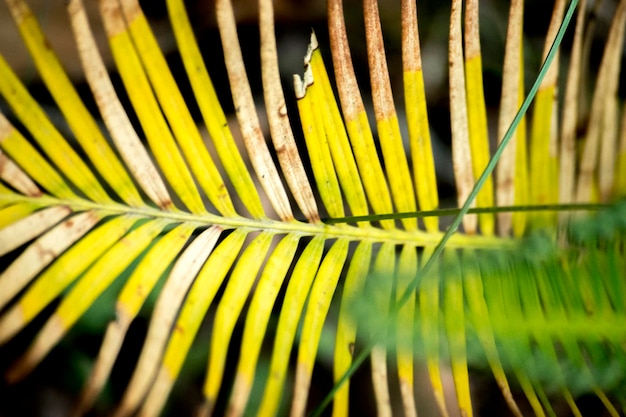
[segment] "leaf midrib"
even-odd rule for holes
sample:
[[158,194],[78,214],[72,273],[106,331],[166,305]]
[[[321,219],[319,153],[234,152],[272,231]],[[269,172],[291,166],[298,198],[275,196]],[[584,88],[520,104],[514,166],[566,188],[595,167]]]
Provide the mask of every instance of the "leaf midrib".
[[[210,213],[197,214],[181,211],[164,211],[151,206],[133,207],[118,203],[102,203],[81,199],[63,199],[45,195],[35,197],[15,194],[1,194],[0,201],[11,204],[26,203],[41,207],[66,206],[75,211],[95,210],[110,215],[128,215],[143,218],[157,218],[169,220],[173,223],[183,222],[201,227],[206,227],[216,225],[226,229],[233,229],[237,228],[251,231],[266,231],[278,234],[289,233],[305,236],[320,236],[326,239],[340,238],[355,241],[366,241],[377,243],[386,242],[396,244],[405,244],[417,246],[435,246],[441,239],[443,233],[428,233],[420,230],[410,231],[399,229],[383,229],[363,224],[359,227],[344,224],[338,225],[332,225],[321,223],[307,223],[296,220],[290,221],[284,221],[265,218],[261,219],[242,217],[225,217]],[[456,233],[449,241],[450,247],[493,248],[499,248],[512,245],[514,240],[505,238],[476,235],[467,235]]]

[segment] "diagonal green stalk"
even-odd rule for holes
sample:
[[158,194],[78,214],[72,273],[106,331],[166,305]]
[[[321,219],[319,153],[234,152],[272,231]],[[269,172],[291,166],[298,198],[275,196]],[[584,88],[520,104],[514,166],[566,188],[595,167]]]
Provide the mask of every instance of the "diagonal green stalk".
[[438,244],[435,248],[432,255],[424,266],[412,280],[400,298],[392,308],[389,317],[380,329],[355,358],[351,366],[337,382],[331,391],[309,416],[318,417],[332,401],[334,394],[342,384],[352,377],[352,376],[369,355],[376,344],[376,340],[384,334],[384,330],[393,322],[395,316],[401,307],[411,298],[418,287],[421,279],[430,269],[434,262],[438,259],[451,236],[456,232],[463,218],[468,212],[472,203],[487,179],[492,173],[504,150],[510,141],[521,120],[526,113],[551,65],[556,55],[579,0],[571,0],[556,37],[532,87],[517,113],[505,135],[486,168],[475,184],[467,199]]

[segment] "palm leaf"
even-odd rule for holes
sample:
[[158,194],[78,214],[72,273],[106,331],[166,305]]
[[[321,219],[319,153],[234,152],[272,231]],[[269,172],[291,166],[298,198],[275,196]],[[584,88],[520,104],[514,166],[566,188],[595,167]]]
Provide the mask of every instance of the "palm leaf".
[[[121,285],[102,347],[75,412],[83,413],[91,406],[106,382],[130,326],[156,285],[163,279],[143,348],[115,415],[157,415],[162,409],[209,309],[215,305],[201,414],[216,414],[218,398],[229,395],[228,414],[276,414],[282,397],[292,393],[292,415],[304,415],[319,344],[338,285],[343,281],[334,351],[334,380],[339,381],[350,367],[359,324],[350,313],[349,301],[377,281],[387,309],[429,258],[443,237],[435,217],[427,217],[421,230],[415,211],[439,208],[426,107],[415,2],[402,2],[404,88],[411,158],[404,147],[389,78],[377,3],[365,0],[364,10],[373,104],[378,136],[375,141],[352,65],[341,1],[328,1],[330,44],[340,109],[316,39],[312,35],[303,77],[295,76],[296,98],[306,146],[297,146],[279,78],[271,1],[260,1],[261,62],[265,104],[277,165],[263,135],[240,51],[232,5],[227,0],[216,1],[216,13],[233,100],[246,152],[235,142],[199,51],[182,0],[167,0],[169,17],[181,56],[210,138],[202,137],[137,0],[100,0],[100,11],[110,48],[132,108],[122,107],[101,58],[81,0],[69,1],[68,10],[82,65],[105,127],[101,129],[80,99],[25,1],[14,0],[7,3],[40,74],[71,130],[71,138],[62,135],[1,56],[0,91],[12,114],[0,114],[0,211],[0,253],[10,260],[0,276],[0,344],[9,342],[57,298],[61,300],[25,353],[5,373],[11,383],[23,378],[39,363],[110,286]],[[499,281],[474,258],[489,248],[512,247],[511,228],[515,237],[524,234],[527,213],[498,214],[499,237],[493,236],[494,213],[464,216],[464,231],[448,238],[444,258],[457,268],[442,281],[428,274],[418,289],[419,304],[406,303],[397,311],[407,324],[419,313],[428,369],[440,410],[447,415],[442,377],[444,355],[439,353],[447,342],[459,408],[469,416],[472,412],[468,367],[468,337],[463,325],[464,288],[472,287],[467,320],[489,317],[478,336],[508,404],[519,414],[500,355],[510,351],[511,370],[538,415],[547,406],[544,383],[519,367],[534,351],[522,337],[501,344],[496,326],[503,308],[499,294],[523,294],[514,313],[540,308],[538,295],[564,297],[569,287],[561,282],[556,289],[517,283],[511,268],[524,268],[508,262],[511,279]],[[489,179],[476,200],[479,206],[607,201],[623,193],[626,147],[618,115],[617,93],[626,14],[626,0],[618,4],[595,87],[584,150],[579,156],[572,150],[575,100],[565,100],[561,155],[557,153],[557,66],[544,79],[535,105],[528,156],[523,121],[498,170],[495,191]],[[483,88],[477,0],[465,3],[465,34],[461,26],[463,2],[454,0],[450,23],[450,105],[453,161],[459,205],[463,205],[488,161],[488,136]],[[391,414],[388,380],[396,368],[406,415],[415,415],[413,364],[416,346],[400,338],[396,366],[387,358],[387,346],[376,342],[371,355],[373,384],[379,415]],[[499,128],[501,138],[523,99],[522,2],[511,3]],[[279,317],[260,406],[249,402],[258,372],[263,343],[273,314]],[[232,388],[225,382],[227,356],[234,347],[236,322],[246,314]],[[585,8],[580,8],[569,79],[577,79],[580,70]],[[551,360],[558,358],[545,322],[533,329],[538,349]],[[557,0],[545,45],[552,45],[567,4]],[[337,386],[333,413],[347,415],[349,387]],[[619,271],[623,245],[616,245],[608,257],[593,261]],[[298,349],[293,390],[286,390],[285,383],[293,343]],[[609,352],[589,346],[589,356],[602,360],[608,355],[623,356],[623,339]],[[556,228],[553,214],[531,215],[531,226]],[[398,222],[390,218],[357,222],[349,216],[390,215],[413,211]],[[571,181],[560,195],[559,158],[563,158],[561,181],[579,171],[575,198]],[[623,297],[623,275],[613,274],[616,292],[597,297]],[[562,347],[579,363],[575,339],[565,338]],[[592,387],[611,412],[616,412],[600,385]],[[569,307],[578,312],[585,308],[582,295]],[[565,97],[577,96],[577,82],[570,83]],[[561,389],[575,411],[574,391]],[[126,112],[135,112],[141,126],[133,127]],[[467,258],[470,272],[458,272]],[[439,337],[438,326],[445,327],[447,338]],[[462,249],[460,265],[453,248]],[[310,175],[301,159],[306,154]],[[325,217],[341,221],[323,223]]]

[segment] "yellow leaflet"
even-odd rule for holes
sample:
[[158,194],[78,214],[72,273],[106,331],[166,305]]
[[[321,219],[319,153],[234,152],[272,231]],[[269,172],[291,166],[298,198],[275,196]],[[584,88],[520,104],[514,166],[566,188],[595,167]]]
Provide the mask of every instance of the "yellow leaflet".
[[220,243],[210,256],[195,280],[186,298],[169,340],[156,381],[152,387],[144,408],[155,410],[157,415],[164,403],[181,368],[194,338],[215,295],[219,289],[226,275],[231,268],[244,242],[247,232],[242,230],[236,230]]
[[622,196],[626,195],[626,151],[621,151],[618,155],[616,163],[617,166],[616,171],[616,179],[614,195],[618,196]]
[[[437,267],[435,265],[422,279],[419,291],[419,315],[421,318],[421,339],[423,342],[425,356],[430,379],[436,402],[440,412],[444,417],[448,416],[445,400],[444,390],[441,377],[440,355],[441,345],[439,332],[440,316],[440,293],[439,289],[440,281],[438,274]],[[426,248],[422,261],[423,266],[427,260],[432,254],[432,249]]]
[[606,203],[613,199],[615,187],[615,179],[616,157],[618,149],[618,134],[619,126],[617,97],[605,98],[602,121],[602,132],[599,138],[599,142],[597,176],[597,184],[599,195],[599,201]]
[[52,195],[62,198],[76,198],[75,194],[73,193],[63,179],[38,152],[23,136],[20,132],[11,126],[1,113],[0,116],[0,145],[5,152],[35,181]]
[[153,220],[145,223],[130,232],[114,244],[107,252],[103,254],[77,283],[64,300],[55,314],[59,317],[67,329],[91,306],[96,298],[109,287],[112,282],[136,259],[159,234],[167,223],[162,220]]
[[[356,325],[353,321],[350,307],[354,297],[361,295],[369,267],[372,254],[372,244],[364,241],[356,249],[351,257],[350,264],[344,284],[335,340],[334,363],[333,375],[336,383],[351,366],[356,337]],[[349,381],[346,381],[335,394],[333,405],[333,417],[348,416],[349,396]]]
[[[370,203],[375,213],[389,213],[393,212],[393,208],[389,191],[382,168],[379,161],[366,113],[363,111],[357,115],[356,119],[346,121],[347,130],[359,170],[364,187]],[[384,228],[394,228],[394,222],[388,220],[380,222]]]
[[[377,127],[378,140],[381,150],[393,203],[397,212],[416,212],[416,202],[411,175],[406,156],[394,104],[386,59],[377,3],[370,1],[364,3],[364,14],[367,37],[367,52],[370,69],[370,79],[372,87],[372,99]],[[417,218],[408,218],[400,221],[407,230],[417,230]],[[380,409],[378,413],[383,413]]]
[[324,258],[315,278],[309,297],[306,312],[303,318],[302,331],[298,352],[296,378],[294,389],[294,398],[292,404],[292,415],[302,415],[305,410],[307,396],[309,391],[310,381],[323,325],[340,275],[346,260],[348,248],[348,240],[341,239],[336,241]]
[[[100,174],[116,193],[126,202],[134,206],[142,205],[142,200],[132,180],[102,134],[93,118],[82,102],[58,59],[43,34],[34,16],[29,11],[21,15],[21,19],[17,21],[19,29],[33,59],[47,87],[63,114],[76,138]],[[24,123],[30,130],[32,125]]]
[[[297,103],[304,135],[311,164],[321,198],[328,213],[331,218],[344,217],[343,201],[328,145],[328,137],[325,133],[321,105],[318,94],[314,94],[313,90],[319,88],[311,79],[310,67],[307,67],[304,78],[304,83],[297,77],[296,86]],[[307,86],[310,81],[314,83]]]
[[180,255],[173,266],[160,292],[153,311],[150,324],[139,359],[136,365],[123,397],[117,408],[118,415],[134,414],[137,408],[145,398],[158,370],[160,362],[176,318],[188,291],[201,269],[212,252],[220,235],[223,230],[216,225],[204,230],[192,240]]
[[[6,197],[10,197],[9,194],[11,194],[15,195],[15,192],[9,188],[5,186],[1,181],[0,183],[0,195],[4,195]],[[4,200],[0,200],[0,207],[5,207],[11,204],[12,204],[12,202],[8,200],[2,199]],[[0,159],[0,163],[4,163],[10,161],[9,159]],[[0,155],[2,155],[1,152]]]
[[132,217],[120,216],[107,222],[84,237],[66,252],[48,269],[38,277],[37,281],[20,300],[20,305],[24,319],[29,322],[37,313],[82,273],[87,268],[124,235],[137,219]]
[[621,117],[620,124],[622,128],[619,137],[618,154],[616,158],[615,176],[614,195],[618,197],[622,196],[626,196],[626,106],[624,106]]
[[[514,118],[516,112],[520,106],[520,97],[524,96],[523,74],[522,33],[523,2],[517,1],[512,3],[510,7],[507,34],[505,44],[505,53],[502,79],[500,105],[497,129],[497,143],[500,145]],[[518,189],[518,184],[516,180],[517,161],[519,153],[517,148],[520,141],[519,129],[515,130],[496,168],[496,201],[498,206],[514,205]],[[510,234],[517,219],[513,219],[513,213],[498,213],[498,234],[505,236]],[[479,46],[479,38],[474,31],[474,46]],[[476,7],[474,7],[474,18],[476,15]],[[479,47],[475,52],[479,54]]]
[[122,237],[137,219],[131,217],[121,216],[108,221],[85,236],[61,256],[47,269],[40,275],[37,280],[26,292],[17,304],[6,313],[0,320],[0,341],[13,334],[29,322],[46,306],[80,275],[110,247]]
[[178,0],[168,0],[168,7],[170,19],[184,65],[197,101],[213,143],[223,165],[239,197],[252,216],[258,218],[265,216],[260,199],[249,172],[234,141],[225,116],[205,66],[192,30],[182,1]]
[[[146,196],[160,208],[165,211],[172,211],[174,207],[164,182],[147,152],[129,118],[130,109],[125,109],[119,99],[102,58],[99,53],[97,44],[89,24],[87,13],[81,0],[70,0],[66,6],[84,74],[109,135],[118,153],[126,164],[127,168],[141,190],[145,192]],[[101,10],[106,9],[105,2],[101,2]]]
[[[394,112],[393,116],[377,121],[378,135],[381,145],[390,188],[397,211],[402,212],[412,212],[416,211],[415,195],[403,145],[397,117]],[[402,219],[403,226],[409,230],[413,230],[417,229],[417,220],[413,218]]]
[[[358,168],[358,172],[364,187],[365,193],[375,213],[390,213],[393,208],[389,191],[374,142],[367,115],[363,106],[351,66],[346,62],[343,64],[337,67],[343,69],[340,89],[347,100],[345,109],[350,113],[345,115],[345,125],[349,139],[349,146],[341,146],[341,154],[346,155],[352,153]],[[318,77],[317,69],[319,68],[325,79],[323,80],[324,92],[328,101],[335,102],[331,99],[334,95],[330,86],[326,87],[326,80],[327,76],[319,52],[315,50],[317,46],[317,39],[312,35],[311,40],[311,59],[320,63],[312,62],[314,78]],[[343,124],[338,113],[332,107],[333,121],[337,128]],[[394,221],[382,221],[383,228],[390,229],[394,228]],[[348,57],[335,55],[337,59],[343,60]],[[335,23],[340,26],[343,19],[339,18]],[[342,161],[335,161],[335,166],[339,167]],[[340,177],[343,188],[345,189],[344,179]],[[333,144],[334,138],[330,137],[328,142]],[[331,147],[334,158],[335,153]],[[341,28],[342,33],[345,28]]]
[[[540,307],[548,320],[564,321],[568,320],[568,312],[566,307],[569,307],[570,300],[562,299],[561,294],[566,294],[570,287],[557,279],[553,284],[549,282],[551,277],[549,273],[538,273],[537,285],[541,303]],[[575,337],[571,335],[558,333],[545,343],[558,344],[559,348],[562,348],[568,358],[575,366],[583,371],[584,378],[594,379],[589,369],[586,365],[586,361]],[[564,373],[562,377],[564,394],[566,400],[572,409],[574,415],[581,416],[565,382],[567,377]],[[608,305],[608,298],[601,296],[595,299],[600,305]],[[555,351],[554,361],[559,359]],[[541,340],[537,340],[540,346],[542,344]]]
[[[372,92],[372,101],[377,125],[378,141],[382,151],[385,168],[395,210],[399,212],[416,212],[416,200],[411,176],[393,100],[389,70],[387,64],[377,2],[364,2],[364,15],[367,37],[367,51]],[[417,230],[417,218],[408,218],[400,221],[407,230]]]
[[[279,291],[296,251],[300,237],[296,235],[288,234],[280,241],[267,261],[265,268],[260,278],[247,315],[241,344],[242,348],[236,373],[236,377],[230,402],[230,406],[236,414],[237,410],[242,413],[248,398],[254,377],[259,353],[269,318]],[[218,387],[208,387],[208,379],[204,387],[204,393],[209,403],[215,401]]]
[[[472,157],[470,147],[466,91],[462,28],[461,20],[463,0],[453,0],[452,4],[450,22],[448,55],[449,79],[449,100],[451,128],[452,154],[452,165],[457,193],[457,204],[460,206],[464,204],[475,183],[472,165]],[[464,232],[470,235],[475,235],[477,228],[477,215],[471,214],[463,217],[463,224]]]
[[[540,291],[542,300],[547,300],[543,304],[546,310],[547,315],[552,320],[567,322],[569,313],[577,308],[584,310],[585,308],[581,300],[573,300],[561,295],[567,293],[572,284],[577,285],[582,285],[581,288],[585,287],[584,283],[578,281],[574,283],[569,280],[548,280],[549,276],[545,276],[539,282]],[[606,396],[598,386],[595,378],[586,362],[585,358],[589,352],[583,353],[576,337],[569,333],[564,332],[553,339],[562,346],[569,362],[574,364],[576,368],[582,370],[584,379],[594,381],[592,389],[608,410],[612,417],[619,415]],[[610,302],[608,298],[602,297],[606,294],[602,291],[602,295],[598,294],[595,298],[598,305],[609,306]],[[589,293],[595,292],[590,288]],[[595,356],[592,352],[590,356]]]
[[[29,131],[47,156],[70,181],[87,196],[94,201],[107,202],[111,200],[91,171],[57,130],[40,107],[27,91],[0,54],[0,93],[11,107],[16,116]],[[18,134],[9,133],[7,146],[15,146],[10,153],[12,157],[21,158],[16,152],[21,151],[27,151],[29,156],[33,156],[33,150],[28,150],[26,146],[20,143]],[[59,189],[58,178],[48,169],[40,167],[43,172],[33,172],[43,179],[43,174],[51,174],[50,179],[46,181],[54,185],[55,189]],[[31,161],[26,161],[24,166],[31,170],[35,169],[32,165],[42,158],[35,158]],[[2,128],[7,129],[5,124]]]
[[[542,289],[541,282],[549,278],[540,274],[533,274],[529,270],[531,276],[527,279],[517,281],[520,291],[520,300],[526,317],[539,318],[547,321],[551,316],[551,312],[546,310],[546,306],[551,300],[545,298],[545,293]],[[540,331],[538,327],[531,327],[532,337],[526,344],[527,351],[531,351],[530,343],[536,344],[549,364],[558,364],[558,356],[550,334]],[[565,375],[560,371],[560,367],[557,366],[557,371],[552,374],[553,380],[557,387],[561,389],[564,395],[568,395],[568,391],[565,385]]]
[[152,86],[178,144],[183,152],[196,180],[200,185],[218,211],[225,216],[234,217],[236,213],[226,187],[205,145],[185,102],[180,92],[155,39],[143,14],[138,14],[134,20],[128,23],[130,32],[138,54],[150,80]]
[[467,362],[467,353],[464,310],[463,283],[462,273],[458,257],[452,249],[444,253],[444,272],[443,277],[444,283],[444,321],[450,354],[450,358],[458,405],[463,416],[472,417],[472,410]]
[[[0,229],[1,229],[28,216],[31,213],[39,207],[36,205],[29,203],[17,203],[19,204],[8,205],[0,209]],[[2,247],[0,244],[0,252],[4,252]]]
[[[547,312],[544,309],[537,282],[546,277],[535,277],[533,273],[528,279],[522,280],[518,280],[517,284],[512,284],[518,286],[520,295],[520,303],[524,310],[525,316],[528,320],[533,319],[541,319],[545,320]],[[547,360],[556,360],[557,356],[549,336],[541,332],[536,328],[530,328],[531,332],[536,339],[532,342],[536,342],[545,354]],[[562,379],[560,373],[554,376],[554,382],[561,385]]]
[[255,282],[262,264],[265,260],[271,244],[273,233],[261,233],[248,245],[238,261],[236,266],[232,273],[217,310],[212,331],[210,353],[207,371],[207,384],[212,392],[217,392],[222,382],[223,372],[230,344],[229,343],[234,328],[244,305],[249,296],[251,287]]
[[517,370],[516,376],[533,410],[533,411],[537,417],[545,417],[545,413],[540,400],[532,385],[528,379],[524,371]]
[[289,365],[290,355],[303,308],[313,280],[320,264],[325,240],[317,235],[307,246],[300,258],[290,278],[285,297],[278,322],[268,377],[265,386],[261,404],[256,415],[270,417],[277,415],[283,389],[286,372]]
[[181,224],[169,232],[158,240],[141,261],[131,275],[121,292],[117,300],[117,309],[119,314],[125,314],[131,319],[136,316],[148,295],[165,270],[179,253],[193,231],[196,227],[185,224]]
[[[468,321],[472,323],[475,329],[497,383],[510,409],[514,411],[515,415],[521,417],[522,415],[511,393],[507,378],[501,363],[491,325],[490,314],[484,295],[483,283],[475,253],[470,249],[463,251],[463,280],[465,295],[467,301],[469,314]],[[495,314],[492,310],[491,314]]]
[[[395,245],[385,242],[381,247],[375,259],[373,277],[376,281],[376,292],[374,296],[374,302],[370,309],[374,314],[378,314],[383,320],[374,321],[373,325],[370,324],[376,335],[379,330],[378,326],[386,324],[385,318],[389,317],[390,302],[392,294],[393,278],[395,274]],[[379,415],[387,416],[391,416],[392,414],[388,384],[388,377],[386,355],[386,347],[381,344],[377,344],[372,350],[370,358],[371,362],[373,387],[376,400],[376,405]]]
[[93,367],[90,377],[81,396],[79,410],[89,409],[109,377],[111,369],[119,351],[127,331],[133,319],[137,314],[157,281],[165,270],[179,253],[193,231],[193,226],[183,224],[176,227],[163,236],[152,246],[131,275],[118,297],[116,308],[116,321],[109,324],[99,352],[97,361]]
[[[553,112],[554,104],[555,86],[539,89],[534,105],[531,138],[530,161],[529,202],[533,204],[549,204],[558,202],[558,159],[552,144],[554,133],[554,116]],[[535,213],[531,215],[533,226],[538,227],[553,224],[555,219],[555,213]]]
[[[315,196],[300,156],[288,115],[283,89],[281,83],[276,46],[276,40],[272,7],[272,1],[263,0],[258,4],[262,11],[259,16],[260,36],[261,74],[264,99],[271,139],[285,179],[291,191],[293,199],[309,223],[320,223],[320,217]],[[222,39],[225,48],[229,49],[232,43],[228,39],[227,28]],[[231,68],[235,61],[227,58],[227,67]],[[233,38],[232,44],[237,43],[236,36],[236,30],[232,30]],[[229,76],[233,82],[237,77],[231,70]],[[241,95],[235,93],[233,99],[238,102]],[[245,88],[248,97],[246,101],[250,102],[249,88]],[[261,149],[264,145],[260,143],[255,148]],[[244,89],[235,87],[232,89],[244,91]],[[224,24],[226,19],[217,19]],[[238,56],[236,60],[243,64]],[[230,51],[224,56],[231,56]],[[255,120],[252,115],[248,120]],[[231,18],[231,24],[235,23]],[[239,118],[244,114],[238,114]]]
[[[49,231],[40,236],[21,253],[11,263],[0,275],[0,309],[17,294],[40,272],[77,240],[93,227],[103,215],[92,211],[87,211],[68,218]],[[20,314],[18,310],[17,317]]]
[[[465,61],[466,90],[469,133],[470,145],[474,178],[478,179],[486,167],[490,159],[489,141],[483,87],[481,55],[479,55]],[[476,198],[476,207],[493,207],[494,203],[493,182],[492,176],[489,176]],[[495,219],[493,213],[483,213],[478,216],[481,232],[485,235],[493,235],[495,227]]]
[[40,362],[43,357],[50,351],[82,314],[92,306],[94,301],[130,264],[150,243],[155,238],[166,223],[160,220],[146,223],[132,231],[113,245],[103,256],[98,259],[72,289],[56,311],[46,323],[27,352],[9,372],[9,378],[13,379],[18,378]]
[[[32,197],[39,196],[43,193],[42,192],[32,179],[10,158],[0,149],[0,179],[12,187],[15,191],[12,190],[5,186],[0,181],[0,197],[3,201],[0,202],[2,206],[11,203],[11,197],[15,198],[19,198],[17,191],[23,195]],[[0,121],[2,117],[2,115],[0,111]],[[0,139],[0,147],[1,145],[2,139]],[[1,132],[0,136],[4,136]]]
[[[23,202],[20,195],[15,194],[13,191],[3,186],[3,183],[0,182],[0,210],[5,209],[15,204],[18,204]],[[0,218],[0,222],[5,223],[10,225],[11,221],[5,220]],[[20,218],[25,216],[21,216]],[[27,215],[28,213],[24,214]]]
[[[407,323],[414,323],[415,303],[415,296],[413,295],[398,312],[397,335],[397,358],[398,374],[403,401],[405,405],[405,409],[411,409],[415,413],[415,405],[413,395],[414,384],[413,343],[413,339],[414,335],[412,331],[406,331],[406,327]],[[416,248],[409,245],[404,245],[399,258],[396,291],[396,300],[403,296],[409,284],[416,277],[418,262]],[[414,329],[411,324],[407,329]]]
[[337,103],[319,50],[315,49],[312,53],[310,64],[313,73],[314,83],[313,88],[310,92],[314,97],[315,102],[321,104],[320,113],[323,118],[324,130],[335,168],[343,193],[353,215],[365,215],[369,213],[368,206],[360,176]]
[[183,203],[192,213],[205,213],[206,211],[191,174],[183,159],[171,133],[169,127],[162,114],[153,92],[127,32],[121,32],[109,38],[110,47],[127,92],[140,121],[151,148],[160,168],[170,184]]
[[[503,331],[506,337],[500,339],[503,355],[509,363],[536,416],[541,417],[545,416],[543,408],[531,383],[528,378],[528,364],[522,363],[522,358],[531,356],[527,341],[523,335],[513,333],[507,328]],[[520,299],[517,284],[514,280],[500,279],[502,277],[486,276],[484,269],[481,273],[483,276],[494,281],[488,285],[483,286],[484,295],[486,303],[489,307],[490,318],[505,318],[509,316],[521,316],[522,312],[520,304]],[[522,345],[522,350],[526,350],[526,352],[519,351]],[[508,301],[504,306],[504,300]]]
[[231,268],[244,242],[247,232],[242,230],[236,230],[223,241],[213,251],[197,276],[186,298],[170,339],[163,361],[163,367],[167,369],[173,380],[178,373],[195,334],[212,300],[228,272]]
[[[422,70],[404,72],[404,85],[407,120],[416,191],[420,210],[428,211],[436,209],[439,204],[435,168],[430,135]],[[427,231],[432,232],[438,231],[438,217],[423,218]]]
[[592,391],[596,394],[603,404],[611,417],[619,417],[620,414],[605,393],[596,388]]
[[29,241],[38,237],[48,229],[52,227],[72,213],[70,207],[59,205],[54,205],[37,211],[31,215],[13,223],[0,230],[0,255],[3,255]]

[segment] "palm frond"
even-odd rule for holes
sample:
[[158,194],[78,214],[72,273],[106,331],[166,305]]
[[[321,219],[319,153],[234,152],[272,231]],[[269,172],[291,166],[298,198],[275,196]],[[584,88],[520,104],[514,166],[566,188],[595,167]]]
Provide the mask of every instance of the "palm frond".
[[[120,286],[98,357],[74,413],[86,413],[103,389],[131,325],[154,290],[160,286],[141,353],[114,416],[160,414],[204,321],[212,325],[201,416],[219,413],[218,399],[228,397],[227,414],[276,415],[283,397],[292,396],[291,415],[304,415],[323,329],[336,326],[333,375],[338,382],[351,367],[357,334],[367,330],[351,313],[350,301],[374,284],[385,312],[410,284],[409,279],[426,263],[443,236],[436,217],[425,218],[423,229],[415,217],[355,222],[349,217],[436,210],[439,206],[423,78],[415,1],[402,1],[403,66],[409,150],[405,150],[386,61],[378,4],[364,0],[367,51],[377,136],[373,134],[353,66],[341,0],[328,1],[330,44],[338,103],[316,37],[312,34],[303,77],[295,76],[294,84],[305,147],[297,144],[279,78],[272,1],[259,1],[262,78],[272,149],[263,135],[240,48],[232,5],[228,0],[216,0],[216,14],[233,101],[245,151],[235,141],[206,68],[182,0],[167,0],[169,18],[187,75],[209,136],[204,138],[170,70],[137,0],[99,0],[103,27],[130,106],[124,109],[99,53],[82,0],[71,0],[67,6],[80,60],[104,126],[87,110],[24,0],[6,0],[9,9],[43,81],[72,132],[65,137],[0,55],[0,94],[11,112],[0,116],[0,253],[8,261],[0,276],[0,344],[6,344],[40,315],[46,321],[26,352],[6,371],[6,379],[15,383],[34,369],[109,287]],[[398,329],[420,316],[419,334],[438,406],[445,416],[444,351],[448,349],[459,409],[472,415],[468,365],[472,359],[471,322],[493,373],[510,407],[519,415],[505,371],[512,370],[537,415],[551,409],[545,398],[550,384],[523,367],[526,358],[540,352],[555,364],[560,357],[554,346],[555,331],[569,360],[587,366],[585,354],[603,363],[614,355],[621,365],[625,349],[618,320],[623,302],[623,243],[613,244],[606,254],[589,260],[589,274],[574,272],[552,289],[546,280],[527,281],[522,277],[576,270],[574,263],[558,262],[529,272],[525,266],[486,256],[484,263],[507,267],[507,279],[498,279],[501,271],[484,268],[482,254],[497,248],[515,248],[515,238],[524,235],[526,224],[557,229],[554,214],[495,214],[488,211],[464,217],[464,231],[449,238],[441,274],[424,276],[416,296],[419,302],[402,305]],[[619,118],[618,85],[626,15],[626,0],[619,1],[596,83],[583,154],[574,152],[577,84],[574,80],[567,87],[559,155],[558,66],[553,65],[536,99],[528,151],[524,121],[517,126],[515,144],[506,152],[493,187],[491,178],[478,195],[477,206],[608,201],[624,193],[625,148],[624,117]],[[451,138],[459,207],[463,205],[489,160],[489,136],[483,86],[477,1],[452,0],[449,45]],[[394,362],[385,343],[375,343],[371,357],[372,379],[379,415],[391,415],[389,379],[398,377],[404,413],[415,416],[414,361],[420,347],[400,337]],[[523,1],[511,2],[498,137],[509,127],[524,97],[522,34]],[[580,7],[568,81],[579,79],[585,7]],[[251,392],[258,381],[263,344],[274,337],[260,405],[250,403]],[[343,383],[334,393],[333,415],[348,415],[350,386]],[[557,0],[546,40],[546,52],[553,42],[567,5]],[[570,387],[561,371],[553,379],[574,410],[581,387]],[[532,334],[534,345],[521,335],[506,339],[505,313]],[[590,305],[608,313],[604,325],[587,334]],[[611,384],[588,385],[614,414]],[[293,389],[285,388],[292,350],[297,350]],[[239,350],[231,387],[226,376],[228,355]],[[326,320],[341,282],[337,322]],[[593,269],[607,266],[614,272],[609,283]],[[576,278],[591,292],[567,293]],[[523,321],[531,313],[542,319],[554,315],[557,322]],[[554,325],[571,318],[572,335]],[[246,315],[240,341],[234,333],[238,321]],[[593,344],[603,337],[614,343],[607,349]],[[48,318],[42,312],[58,298],[58,305]],[[344,223],[323,223],[325,217],[346,219]],[[277,320],[274,335],[267,331],[274,316]],[[544,299],[563,301],[552,304],[543,308]],[[138,127],[132,124],[129,113],[137,115]],[[576,183],[563,180],[578,172]]]

